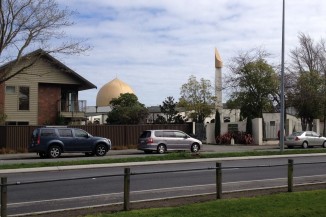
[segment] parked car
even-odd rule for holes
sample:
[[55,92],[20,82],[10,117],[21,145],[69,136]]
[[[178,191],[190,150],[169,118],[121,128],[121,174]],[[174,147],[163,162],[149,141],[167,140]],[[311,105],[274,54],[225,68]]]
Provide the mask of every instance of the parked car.
[[109,139],[101,137],[95,137],[90,134],[82,129],[74,128],[62,127],[45,127],[37,128],[33,131],[32,136],[32,140],[28,148],[29,152],[37,152],[42,159],[47,157],[54,158],[60,157],[61,153],[66,152],[78,152],[85,153],[86,156],[93,156],[91,155],[104,156],[111,148],[111,142]]
[[192,152],[198,152],[201,148],[202,142],[196,139],[191,137],[185,133],[181,131],[177,130],[145,130],[140,136],[138,146],[138,150],[142,150],[146,153],[150,153],[155,152],[162,154],[168,151],[189,150]]
[[285,136],[285,140],[284,144],[289,148],[293,148],[295,146],[299,146],[303,148],[307,148],[310,146],[321,146],[325,148],[326,148],[326,137],[321,136],[315,132],[311,131],[301,131],[299,132],[294,132],[290,135],[286,137]]

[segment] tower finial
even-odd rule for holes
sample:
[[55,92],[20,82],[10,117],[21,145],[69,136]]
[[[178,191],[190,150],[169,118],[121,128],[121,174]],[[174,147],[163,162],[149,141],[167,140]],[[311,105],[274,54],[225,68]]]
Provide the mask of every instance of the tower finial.
[[216,47],[215,49],[215,68],[222,68],[223,67],[223,63],[219,53]]

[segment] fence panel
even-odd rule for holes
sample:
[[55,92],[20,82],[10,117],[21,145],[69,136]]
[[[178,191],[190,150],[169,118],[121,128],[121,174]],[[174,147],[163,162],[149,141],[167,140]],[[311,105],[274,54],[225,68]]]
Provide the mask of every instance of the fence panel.
[[[142,131],[146,130],[155,129],[174,129],[181,130],[187,133],[191,133],[191,126],[188,122],[187,124],[161,124],[127,125],[78,125],[68,126],[71,127],[80,128],[85,130],[94,136],[97,136],[109,138],[111,140],[113,148],[119,146],[126,146],[135,145],[138,143],[138,139]],[[0,148],[5,148],[10,150],[19,151],[27,151],[28,145],[31,139],[31,135],[34,129],[42,126],[31,125],[27,126],[0,126]]]

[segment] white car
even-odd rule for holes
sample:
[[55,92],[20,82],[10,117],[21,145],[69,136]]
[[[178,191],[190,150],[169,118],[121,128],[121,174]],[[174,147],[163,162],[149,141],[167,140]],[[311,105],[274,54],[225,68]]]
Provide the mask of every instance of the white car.
[[303,148],[307,148],[310,146],[321,146],[325,148],[326,148],[326,137],[321,136],[315,132],[311,131],[302,131],[298,132],[294,132],[290,135],[286,137],[285,138],[284,144],[289,148],[293,148],[295,146],[299,146]]

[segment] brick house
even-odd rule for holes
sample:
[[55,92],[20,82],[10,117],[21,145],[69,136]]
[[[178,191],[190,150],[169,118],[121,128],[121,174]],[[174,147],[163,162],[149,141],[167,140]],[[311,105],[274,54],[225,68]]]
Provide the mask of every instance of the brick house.
[[[0,84],[0,114],[6,114],[5,125],[36,125],[68,123],[79,123],[85,119],[86,105],[86,101],[78,99],[78,92],[84,90],[96,88],[96,86],[41,49],[39,49],[22,57],[19,65],[11,71],[15,71],[33,62],[33,65],[25,70],[21,73]],[[3,73],[10,68],[10,62],[0,67],[0,73]]]

